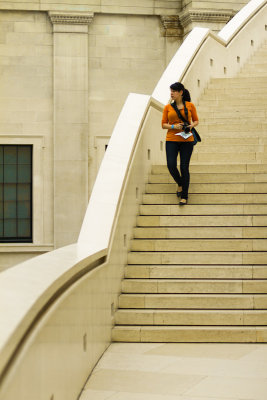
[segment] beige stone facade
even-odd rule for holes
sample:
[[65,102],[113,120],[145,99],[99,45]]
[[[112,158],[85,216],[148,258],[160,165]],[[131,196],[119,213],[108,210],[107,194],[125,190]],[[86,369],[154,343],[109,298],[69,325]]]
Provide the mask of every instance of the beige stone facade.
[[[26,244],[0,243],[0,266],[1,270],[33,256],[76,241],[95,177],[122,106],[129,92],[150,94],[169,61],[189,31],[196,25],[208,26],[217,31],[248,1],[231,2],[166,0],[118,0],[40,1],[2,1],[0,7],[0,144],[33,144],[33,242]],[[127,125],[124,132],[127,136]]]

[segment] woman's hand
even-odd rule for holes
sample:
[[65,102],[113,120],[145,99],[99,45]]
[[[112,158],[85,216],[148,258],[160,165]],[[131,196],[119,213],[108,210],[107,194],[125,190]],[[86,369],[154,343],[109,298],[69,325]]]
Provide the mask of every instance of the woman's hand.
[[174,129],[181,130],[179,129],[183,129],[183,123],[179,123],[174,125]]
[[162,126],[163,129],[167,129],[170,130],[168,129],[182,130],[183,128],[183,123],[173,124],[173,126],[172,128],[172,124],[168,123],[163,123]]
[[195,121],[193,122],[189,125],[190,129],[191,129],[197,126],[199,123],[198,121]]

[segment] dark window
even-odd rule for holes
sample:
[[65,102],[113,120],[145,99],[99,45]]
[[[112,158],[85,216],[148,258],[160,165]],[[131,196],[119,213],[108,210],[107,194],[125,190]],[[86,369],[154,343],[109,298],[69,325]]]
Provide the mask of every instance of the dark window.
[[32,242],[32,145],[0,145],[0,242]]

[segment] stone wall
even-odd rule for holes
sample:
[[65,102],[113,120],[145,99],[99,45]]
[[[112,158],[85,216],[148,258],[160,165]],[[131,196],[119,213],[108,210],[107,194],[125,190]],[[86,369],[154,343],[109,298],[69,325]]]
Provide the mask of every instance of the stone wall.
[[[111,134],[118,116],[129,92],[135,92],[145,94],[151,94],[166,65],[166,39],[162,33],[162,25],[160,19],[155,16],[96,15],[89,28],[89,127],[90,137],[89,141],[90,161],[90,183],[92,184],[106,145]],[[176,40],[175,51],[180,42]],[[127,126],[125,126],[125,133],[127,136]]]
[[53,118],[53,74],[52,67],[53,41],[51,25],[45,13],[36,12],[0,11],[0,143],[5,144],[30,144],[34,146],[33,155],[34,159],[33,170],[34,177],[33,186],[33,218],[34,244],[20,245],[0,244],[0,269],[10,265],[10,256],[13,264],[42,252],[53,249],[53,145],[52,140]]
[[210,10],[227,10],[227,9],[236,11],[236,12],[240,10],[247,2],[246,0],[233,1],[233,0],[216,1],[212,0],[182,0],[182,7],[187,7],[203,9]]
[[0,8],[3,9],[8,9],[46,11],[88,11],[96,13],[126,14],[149,15],[173,14],[181,9],[181,0],[74,0],[30,0],[26,2],[22,0],[2,0]]

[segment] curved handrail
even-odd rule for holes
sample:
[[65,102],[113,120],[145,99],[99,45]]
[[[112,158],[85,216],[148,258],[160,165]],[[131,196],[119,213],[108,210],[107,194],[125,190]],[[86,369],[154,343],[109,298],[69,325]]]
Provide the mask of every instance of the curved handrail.
[[[222,31],[222,37],[212,34],[208,29],[194,28],[178,51],[158,83],[153,93],[153,98],[143,95],[131,94],[127,99],[113,132],[108,149],[101,165],[93,190],[77,244],[65,247],[27,261],[4,272],[0,276],[1,307],[3,304],[2,316],[0,342],[0,370],[4,369],[23,337],[45,305],[52,299],[56,292],[63,290],[67,282],[71,283],[76,276],[87,271],[89,267],[101,262],[107,255],[115,219],[116,219],[120,200],[127,174],[127,171],[133,155],[140,128],[145,117],[149,106],[153,102],[158,103],[159,108],[169,100],[169,83],[178,79],[185,77],[207,39],[211,38],[225,46],[267,2],[262,0],[251,0],[249,10],[250,14],[244,13],[231,24],[232,28],[228,30]],[[12,285],[16,296],[9,291]],[[127,123],[127,135],[124,129]],[[44,276],[46,281],[41,282]],[[27,291],[30,286],[32,291]],[[227,36],[229,41],[225,42]],[[129,128],[131,132],[128,136]]]
[[177,52],[172,59],[162,75],[151,96],[163,104],[166,104],[169,100],[170,93],[169,92],[169,88],[170,84],[176,81],[182,81],[182,79],[192,62],[193,62],[194,58],[206,39],[211,33],[208,28],[203,28],[195,27],[190,33],[182,44]]
[[0,309],[1,320],[0,325],[0,382],[4,375],[7,365],[14,356],[25,339],[30,329],[40,317],[51,303],[51,299],[56,300],[64,290],[65,290],[84,275],[105,261],[107,254],[107,249],[104,248],[82,258],[78,257],[77,244],[69,245],[39,256],[20,264],[16,267],[11,268],[1,274],[0,279],[1,294]]
[[251,0],[224,26],[218,34],[218,37],[224,40],[229,43],[236,35],[248,21],[250,19],[266,4],[266,0]]
[[[92,242],[99,248],[108,247],[110,241],[113,224],[123,185],[132,156],[141,126],[144,119],[151,100],[150,96],[131,93],[127,98],[114,128],[109,144],[99,170],[93,189],[83,222],[78,240],[78,246],[81,253],[87,252]],[[98,227],[97,232],[95,227]]]

